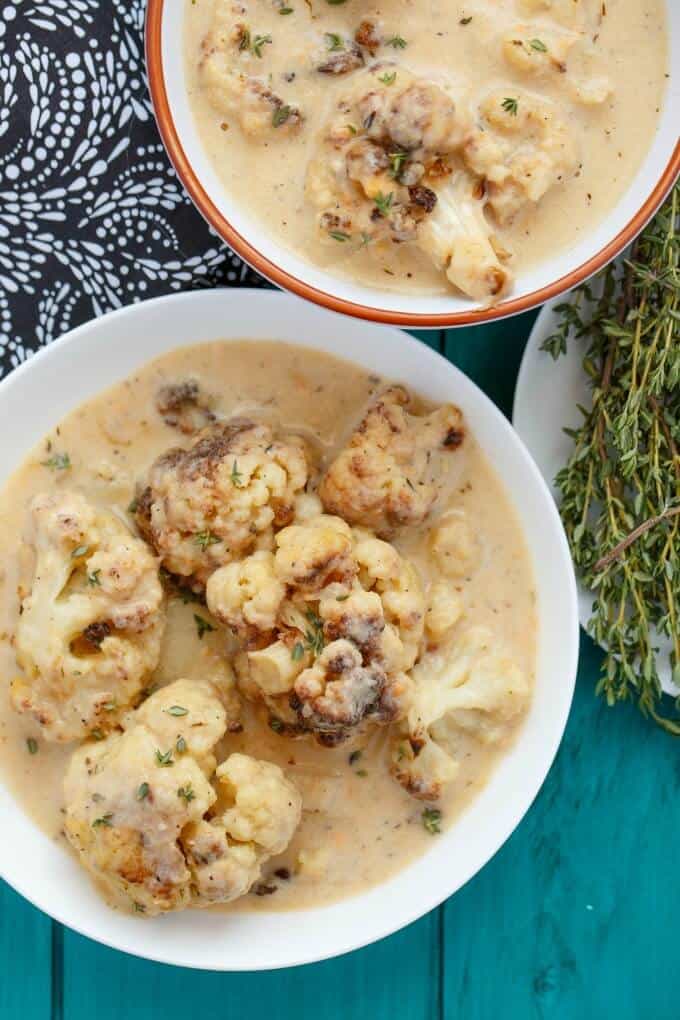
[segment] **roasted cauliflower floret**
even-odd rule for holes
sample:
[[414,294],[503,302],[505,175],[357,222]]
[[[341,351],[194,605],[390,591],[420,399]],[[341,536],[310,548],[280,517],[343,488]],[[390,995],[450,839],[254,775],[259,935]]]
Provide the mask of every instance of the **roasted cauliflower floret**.
[[[407,673],[418,657],[423,636],[425,605],[421,583],[415,568],[390,545],[366,530],[351,529],[342,519],[319,513],[276,534],[277,552],[269,558],[266,572],[261,574],[262,598],[256,584],[247,590],[247,598],[233,597],[231,584],[225,597],[225,579],[235,573],[233,567],[223,568],[211,578],[206,592],[210,610],[233,630],[243,649],[234,662],[241,690],[249,699],[264,701],[273,717],[288,731],[312,730],[325,745],[339,742],[364,721],[387,722],[405,713],[409,687]],[[256,553],[239,565],[240,572],[251,580],[262,553]],[[249,607],[267,604],[267,612],[258,619]]]
[[520,25],[512,29],[503,39],[503,54],[509,65],[517,72],[527,77],[536,78],[559,75],[575,99],[586,105],[602,104],[612,92],[611,80],[603,73],[601,58],[592,42],[590,33],[559,28],[540,28],[540,38],[536,38],[536,26]]
[[392,771],[399,782],[415,796],[431,800],[439,798],[444,784],[455,777],[460,755],[465,753],[465,739],[494,744],[506,739],[525,710],[530,694],[527,679],[515,663],[495,647],[494,637],[486,627],[472,627],[462,633],[452,646],[442,653],[430,656],[413,670],[413,688],[406,726],[394,745]]
[[211,407],[212,402],[210,397],[202,391],[200,384],[194,379],[189,379],[163,385],[156,394],[155,403],[157,410],[167,425],[187,435],[193,435],[213,422],[216,416]]
[[259,852],[272,856],[282,853],[288,845],[300,820],[302,802],[300,794],[292,783],[285,778],[280,768],[272,763],[257,760],[246,755],[234,753],[217,769],[216,776],[221,788],[221,795],[230,804],[221,816],[222,823],[233,839],[243,843],[254,843]]
[[291,586],[304,595],[317,593],[333,582],[350,585],[358,567],[352,555],[353,542],[351,528],[339,517],[320,515],[302,524],[289,526],[276,537],[277,550],[275,557],[276,574],[284,584]]
[[136,520],[143,535],[157,551],[167,570],[184,578],[197,590],[201,590],[212,572],[221,566],[241,558],[255,549],[271,547],[275,528],[283,527],[293,519],[296,496],[307,483],[308,467],[305,443],[297,437],[275,438],[270,427],[240,419],[206,428],[190,449],[171,449],[155,461],[149,473],[149,484],[137,500]]
[[[501,266],[489,241],[490,230],[482,215],[480,183],[457,170],[455,176],[465,178],[465,187],[451,191],[444,187],[473,131],[469,115],[441,86],[415,77],[402,68],[394,69],[395,80],[388,85],[380,79],[386,77],[383,64],[358,77],[353,88],[338,101],[335,113],[318,143],[319,156],[310,163],[306,184],[309,201],[319,210],[319,232],[332,244],[338,241],[355,242],[378,254],[389,243],[416,243],[444,271],[452,284],[468,295],[485,299],[502,297],[510,282],[510,273]],[[480,191],[476,204],[470,197]],[[461,210],[452,208],[460,200]],[[440,200],[446,207],[439,213]]]
[[303,118],[298,106],[291,100],[286,101],[272,90],[265,76],[258,74],[262,48],[272,44],[271,36],[251,34],[247,24],[247,7],[238,0],[218,0],[215,9],[213,25],[202,43],[202,57],[199,67],[199,79],[211,104],[222,116],[235,119],[243,133],[250,137],[272,140],[289,136],[300,128]]
[[164,607],[157,562],[143,542],[132,536],[119,519],[90,505],[77,491],[38,495],[31,504],[28,542],[34,562],[32,575],[21,589],[21,611],[16,632],[16,657],[24,675],[12,682],[11,698],[14,709],[35,716],[47,740],[68,741],[82,738],[93,732],[104,733],[118,724],[121,713],[137,699],[146,679],[158,663],[164,622]]
[[493,229],[484,212],[486,202],[484,188],[467,174],[459,172],[444,181],[435,191],[437,202],[431,214],[422,224],[418,233],[418,245],[446,275],[450,282],[466,295],[483,302],[497,301],[509,291],[513,278],[507,263],[510,254],[503,249],[493,235]]
[[206,588],[207,603],[213,615],[235,632],[244,646],[261,644],[264,639],[274,631],[278,612],[286,590],[283,581],[276,573],[273,553],[262,549],[243,560],[218,569],[208,580]]
[[294,704],[303,723],[316,732],[324,743],[334,744],[344,737],[345,731],[357,727],[368,715],[376,715],[384,721],[391,721],[402,691],[393,684],[388,685],[386,671],[376,662],[364,663],[362,653],[354,643],[345,639],[338,639],[325,647],[312,666],[302,672],[296,680]]
[[262,865],[268,858],[286,849],[300,821],[303,798],[277,765],[237,753],[232,755],[217,769],[218,801],[211,820],[191,825],[182,840],[193,874],[196,894],[206,902],[227,902],[245,893],[260,877]]
[[214,747],[227,730],[227,714],[215,688],[207,682],[178,681],[152,695],[141,708],[125,717],[123,733],[115,733],[99,743],[85,745],[73,755],[65,781],[65,832],[84,865],[115,904],[148,915],[216,902],[227,902],[245,893],[260,876],[262,863],[273,853],[284,849],[300,819],[300,794],[277,767],[239,754],[230,756],[217,770],[218,791],[210,781],[215,768]]
[[469,169],[485,181],[486,204],[500,225],[507,225],[525,208],[537,204],[550,188],[575,173],[578,167],[578,153],[571,130],[553,103],[520,89],[508,91],[506,87],[490,93],[480,106],[478,127],[471,134],[464,147],[463,157]]
[[360,524],[388,536],[400,527],[422,524],[432,508],[438,495],[438,483],[443,470],[443,455],[456,450],[463,442],[464,432],[461,411],[452,405],[443,406],[425,416],[411,413],[412,399],[403,387],[393,386],[384,392],[370,407],[346,446],[328,467],[319,487],[319,493],[326,509],[352,523]]

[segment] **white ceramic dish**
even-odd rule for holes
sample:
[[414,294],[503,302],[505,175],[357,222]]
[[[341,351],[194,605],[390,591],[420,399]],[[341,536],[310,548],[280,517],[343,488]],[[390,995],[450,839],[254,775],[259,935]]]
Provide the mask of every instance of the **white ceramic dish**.
[[[582,366],[583,346],[577,343],[570,343],[566,355],[555,361],[546,353],[540,350],[541,344],[555,329],[558,323],[554,310],[555,301],[543,308],[537,319],[524,352],[516,387],[513,411],[513,424],[532,455],[557,501],[558,493],[554,486],[554,479],[558,471],[566,462],[573,448],[571,441],[563,431],[564,427],[577,427],[580,421],[577,405],[588,406],[590,402],[590,392]],[[655,642],[659,649],[658,668],[663,691],[676,697],[680,692],[673,683],[670,662],[671,641],[659,634]],[[579,614],[582,626],[586,629],[594,596],[580,584],[578,590]]]
[[519,313],[570,289],[614,258],[638,233],[662,201],[680,169],[680,149],[677,112],[680,107],[680,3],[667,0],[670,46],[668,91],[653,144],[634,180],[614,210],[580,243],[518,277],[512,297],[495,308],[479,309],[473,302],[458,296],[421,296],[388,292],[342,279],[301,259],[270,236],[257,219],[229,196],[201,142],[189,104],[182,47],[184,0],[148,0],[146,40],[148,79],[160,132],[178,173],[198,209],[231,247],[259,272],[281,286],[333,310],[373,320],[421,328],[463,325]]
[[536,688],[531,709],[518,741],[493,775],[489,783],[450,831],[433,841],[430,851],[383,885],[332,906],[291,913],[185,913],[144,921],[113,912],[102,902],[75,861],[38,829],[0,785],[0,816],[3,820],[3,838],[0,842],[0,874],[23,895],[63,923],[88,936],[125,951],[172,964],[219,970],[253,970],[293,965],[341,954],[391,933],[431,909],[465,883],[494,854],[518,824],[542,784],[561,740],[572,698],[578,653],[578,623],[575,582],[566,542],[550,492],[509,423],[479,389],[443,358],[402,332],[335,315],[297,299],[268,291],[198,291],[134,305],[74,330],[28,361],[0,384],[0,399],[5,420],[13,422],[13,441],[0,447],[0,484],[50,428],[78,404],[167,350],[195,342],[249,337],[294,341],[339,355],[409,385],[434,401],[454,401],[460,405],[476,438],[494,464],[514,504],[529,543],[536,583],[539,626]]

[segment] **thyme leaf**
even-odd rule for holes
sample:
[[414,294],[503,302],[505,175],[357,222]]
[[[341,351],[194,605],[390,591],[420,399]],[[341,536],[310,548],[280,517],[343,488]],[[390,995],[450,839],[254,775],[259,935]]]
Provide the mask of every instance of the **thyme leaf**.
[[582,365],[592,391],[592,407],[581,409],[582,420],[577,428],[565,430],[573,442],[570,457],[556,477],[561,514],[576,569],[584,586],[594,593],[589,632],[606,650],[597,690],[611,704],[634,699],[641,711],[673,735],[680,736],[680,698],[673,718],[661,706],[659,634],[669,642],[672,678],[680,686],[680,190],[677,184],[665,204],[636,241],[628,259],[608,267],[596,281],[579,286],[569,302],[556,306],[558,326],[541,347],[555,359],[564,354],[570,342],[583,347]]

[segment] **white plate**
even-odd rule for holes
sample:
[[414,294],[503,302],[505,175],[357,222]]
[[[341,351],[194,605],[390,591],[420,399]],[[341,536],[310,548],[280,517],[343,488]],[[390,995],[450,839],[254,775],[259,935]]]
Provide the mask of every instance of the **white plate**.
[[[555,477],[572,452],[573,444],[563,430],[566,427],[577,427],[581,421],[576,404],[588,407],[591,402],[591,395],[581,363],[584,350],[582,343],[570,340],[566,354],[556,361],[547,353],[540,350],[542,342],[555,331],[559,321],[553,309],[560,301],[556,300],[544,306],[536,321],[524,352],[515,392],[513,411],[513,424],[532,455],[557,502],[558,494],[554,484]],[[659,648],[659,676],[665,692],[674,695],[680,693],[672,682],[669,655],[672,647],[667,637],[657,634],[655,641]],[[579,617],[586,630],[593,601],[593,594],[579,583],[578,588]]]
[[427,853],[383,884],[337,904],[287,914],[274,912],[234,914],[192,912],[142,920],[111,911],[101,900],[76,862],[31,822],[6,790],[0,787],[0,817],[4,821],[0,847],[0,875],[35,904],[75,930],[114,947],[162,962],[218,970],[252,970],[296,965],[346,952],[393,932],[436,906],[473,876],[512,833],[539,790],[559,745],[571,704],[578,654],[578,624],[575,581],[566,541],[553,500],[534,463],[505,418],[474,384],[436,353],[400,331],[337,316],[298,299],[272,292],[220,290],[188,293],[134,305],[80,327],[36,355],[0,384],[4,420],[12,422],[12,441],[0,446],[0,484],[65,413],[157,355],[189,343],[231,338],[278,339],[298,342],[339,355],[406,384],[433,400],[458,402],[478,442],[496,467],[526,533],[535,574],[539,626],[535,693],[523,731],[488,783],[452,829],[433,841]]

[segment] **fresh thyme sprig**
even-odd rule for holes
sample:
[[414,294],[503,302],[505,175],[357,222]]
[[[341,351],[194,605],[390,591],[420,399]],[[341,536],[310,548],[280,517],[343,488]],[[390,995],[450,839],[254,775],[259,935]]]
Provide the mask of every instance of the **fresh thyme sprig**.
[[566,430],[574,442],[572,455],[555,480],[561,496],[561,513],[579,578],[595,595],[589,631],[607,650],[598,690],[611,704],[634,697],[642,711],[675,736],[680,736],[680,720],[662,715],[656,634],[662,634],[669,642],[673,681],[680,687],[680,184],[676,186],[668,200],[637,241],[623,266],[608,266],[596,284],[579,287],[571,303],[556,307],[561,324],[542,346],[556,358],[565,351],[569,340],[580,339],[588,346],[582,363],[592,389],[592,408],[580,408],[583,419],[578,429]]

